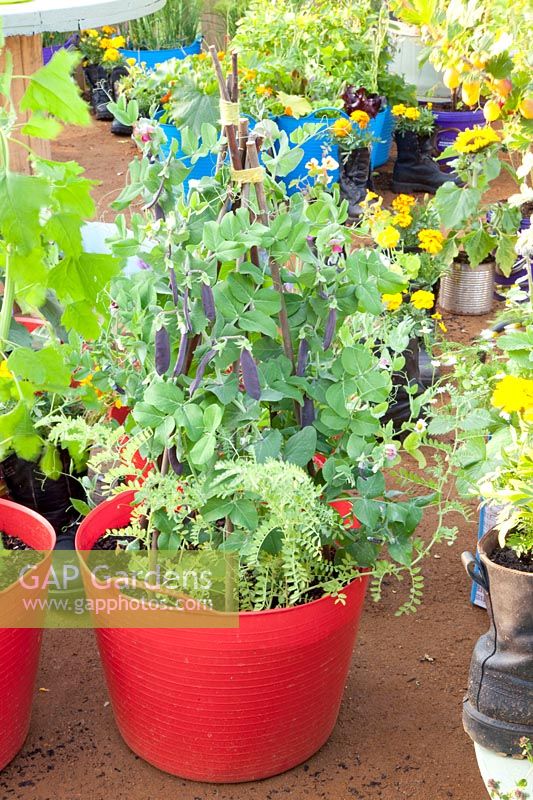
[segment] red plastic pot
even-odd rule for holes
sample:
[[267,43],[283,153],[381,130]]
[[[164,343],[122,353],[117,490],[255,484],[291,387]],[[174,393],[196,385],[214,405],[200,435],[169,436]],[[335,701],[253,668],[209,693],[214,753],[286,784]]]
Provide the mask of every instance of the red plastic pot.
[[37,317],[32,317],[18,316],[18,314],[15,318],[16,322],[24,326],[29,333],[32,333],[36,330],[41,327],[45,324],[43,320]]
[[[28,597],[28,591],[18,581],[0,593],[0,685],[3,689],[0,693],[0,771],[11,761],[22,747],[29,729],[33,694],[41,646],[43,610],[27,611],[22,600]],[[32,572],[32,583],[39,587],[30,593],[32,598],[43,601],[46,596],[46,585],[52,551],[56,538],[52,526],[38,514],[19,505],[6,500],[0,500],[0,530],[9,535],[18,537],[34,549],[48,552]]]
[[[345,606],[327,597],[293,608],[238,614],[238,628],[117,629],[109,627],[97,629],[96,634],[116,722],[125,741],[134,752],[161,770],[192,780],[219,783],[251,781],[279,774],[307,760],[326,742],[335,726],[355,641],[368,578],[362,575],[345,589]],[[100,505],[87,516],[77,532],[76,549],[89,550],[107,529],[128,525],[134,492],[126,492]],[[96,584],[82,557],[81,561],[87,594],[94,596]]]

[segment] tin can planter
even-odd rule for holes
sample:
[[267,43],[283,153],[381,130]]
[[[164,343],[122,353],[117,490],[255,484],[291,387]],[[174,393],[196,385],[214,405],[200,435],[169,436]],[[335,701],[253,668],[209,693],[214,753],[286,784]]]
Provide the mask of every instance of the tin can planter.
[[191,55],[195,55],[201,52],[202,37],[198,37],[195,41],[188,45],[177,48],[151,50],[147,49],[121,49],[120,53],[126,60],[130,59],[134,59],[137,64],[145,64],[147,69],[154,69],[159,65],[171,59],[175,59],[182,60]]
[[450,273],[441,277],[439,293],[439,304],[443,310],[457,315],[476,316],[486,314],[492,310],[493,304],[495,265],[494,261],[486,261],[473,268],[467,263],[456,261],[452,264]]
[[[345,588],[346,603],[342,605],[329,597],[291,608],[231,615],[233,627],[211,627],[207,628],[117,629],[112,617],[96,633],[107,684],[117,725],[126,743],[138,755],[163,771],[191,780],[215,783],[227,783],[257,780],[279,774],[307,760],[327,741],[336,723],[363,605],[368,578],[364,574]],[[126,492],[100,505],[87,516],[78,530],[76,544],[78,551],[89,551],[108,528],[121,528],[129,523],[134,492]],[[109,591],[99,585],[81,555],[82,570],[88,597]],[[220,617],[219,612],[205,612]]]
[[[30,593],[17,581],[0,592],[0,683],[3,688],[0,694],[0,771],[12,760],[24,744],[30,725],[32,700],[40,653],[42,636],[41,626],[43,613],[40,609],[28,610],[23,601]],[[51,552],[55,543],[55,534],[51,525],[36,513],[10,501],[0,499],[0,530],[9,536],[17,537],[34,550],[46,552],[41,562],[33,568],[31,584],[37,587],[31,591],[31,598],[43,602],[46,597],[46,584],[51,558]]]

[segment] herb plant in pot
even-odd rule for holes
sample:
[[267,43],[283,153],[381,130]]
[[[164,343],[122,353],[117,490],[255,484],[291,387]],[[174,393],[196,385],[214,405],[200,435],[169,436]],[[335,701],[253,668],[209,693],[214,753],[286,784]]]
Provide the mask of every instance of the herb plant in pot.
[[[290,768],[311,756],[327,739],[336,721],[368,577],[374,573],[376,596],[386,576],[410,575],[412,587],[403,610],[416,608],[422,582],[418,565],[427,547],[413,534],[431,497],[388,494],[382,468],[397,461],[399,450],[390,424],[381,424],[392,388],[391,376],[365,344],[342,345],[341,323],[358,310],[381,313],[381,293],[405,286],[371,250],[347,254],[346,206],[327,194],[285,196],[268,172],[276,157],[264,155],[265,170],[258,167],[257,140],[251,137],[241,151],[235,124],[224,126],[232,166],[190,191],[188,204],[183,203],[183,172],[152,161],[131,166],[132,182],[120,202],[132,202],[140,195],[146,207],[159,205],[157,223],[151,214],[136,230],[137,241],[152,235],[155,244],[144,256],[167,291],[151,308],[144,330],[149,362],[156,364],[127,423],[131,446],[155,466],[133,482],[131,466],[115,465],[106,474],[110,486],[130,488],[94,509],[78,529],[77,543],[89,592],[108,592],[91,570],[90,551],[109,534],[114,547],[127,540],[126,558],[148,552],[153,563],[164,563],[169,553],[233,554],[235,583],[224,584],[223,602],[240,600],[242,611],[214,611],[207,631],[190,619],[191,629],[138,630],[119,629],[111,613],[97,634],[117,724],[133,751],[166,771],[199,781],[230,782],[263,778]],[[215,57],[223,101],[230,104],[226,86],[234,86],[237,66],[227,82]],[[112,435],[104,444],[103,463],[117,455]],[[438,530],[436,541],[451,534]]]
[[[12,498],[46,515],[58,532],[68,521],[67,511],[78,488],[69,476],[69,465],[59,451],[47,441],[46,416],[65,403],[71,415],[80,412],[79,396],[86,393],[84,388],[76,389],[71,378],[81,359],[82,337],[93,338],[99,333],[99,321],[108,314],[107,302],[101,295],[110,276],[119,270],[119,262],[113,257],[88,254],[83,250],[81,230],[86,218],[96,211],[90,194],[94,183],[83,177],[81,168],[74,162],[65,163],[41,160],[30,152],[34,170],[32,175],[17,174],[10,169],[10,148],[18,145],[14,114],[5,117],[0,126],[0,264],[3,288],[0,316],[0,345],[2,356],[0,371],[0,429],[2,470]],[[31,78],[20,102],[21,108],[29,111],[32,131],[46,138],[54,138],[61,132],[64,122],[85,125],[90,121],[89,111],[70,75],[71,70],[79,60],[77,54],[62,50]],[[15,308],[34,317],[37,313],[43,322],[31,332],[16,321]],[[11,75],[3,76],[9,98]]]

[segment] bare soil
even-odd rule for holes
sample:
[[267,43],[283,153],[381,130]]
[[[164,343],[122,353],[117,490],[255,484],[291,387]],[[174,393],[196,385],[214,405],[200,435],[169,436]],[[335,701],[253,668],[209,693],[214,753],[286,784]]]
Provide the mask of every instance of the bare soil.
[[[391,585],[383,602],[377,607],[368,598],[337,727],[327,745],[306,763],[283,775],[255,784],[216,786],[192,783],[161,773],[138,758],[124,744],[115,725],[104,682],[94,636],[87,630],[46,630],[30,734],[22,751],[0,776],[1,800],[171,800],[279,800],[285,796],[299,800],[343,800],[350,797],[359,800],[483,800],[486,796],[477,768],[472,744],[462,729],[461,710],[472,649],[478,636],[488,628],[486,612],[470,605],[470,584],[460,562],[461,551],[475,549],[477,520],[474,507],[471,522],[461,524],[460,540],[452,547],[444,547],[425,563],[426,587],[423,604],[416,616],[396,618],[393,611],[399,604],[396,586]],[[129,140],[111,136],[108,123],[96,123],[91,129],[67,133],[55,147],[55,157],[79,160],[86,168],[88,177],[102,181],[96,192],[100,219],[113,219],[108,207],[121,188],[134,147]],[[488,317],[445,317],[451,339],[465,342],[488,324]],[[425,533],[430,532],[435,521],[428,519]],[[503,197],[509,190],[502,184],[498,191]]]

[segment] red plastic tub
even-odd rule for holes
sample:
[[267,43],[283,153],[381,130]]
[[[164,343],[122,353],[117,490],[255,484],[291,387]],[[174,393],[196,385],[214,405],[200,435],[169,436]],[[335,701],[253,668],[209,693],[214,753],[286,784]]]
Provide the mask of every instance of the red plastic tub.
[[[116,722],[126,743],[134,752],[161,770],[192,780],[217,783],[252,781],[279,774],[307,760],[326,742],[335,726],[351,659],[368,579],[363,575],[346,588],[346,605],[338,604],[331,598],[323,598],[295,608],[238,614],[238,628],[136,629],[99,628],[96,633]],[[87,516],[80,527],[76,539],[77,550],[90,550],[107,528],[118,528],[129,523],[133,492],[126,492],[100,505]],[[95,592],[93,579],[82,557],[82,569],[88,595]]]
[[[0,771],[11,761],[22,747],[29,729],[33,694],[39,659],[42,635],[40,627],[43,617],[42,611],[37,608],[34,612],[24,611],[22,597],[28,595],[18,581],[0,593],[0,702]],[[51,525],[37,513],[6,500],[0,500],[0,530],[9,535],[18,537],[33,548],[40,551],[48,551],[32,573],[39,588],[30,594],[41,601],[46,595],[46,581],[50,565],[51,551],[55,544],[55,534]],[[19,624],[25,627],[15,627]]]

